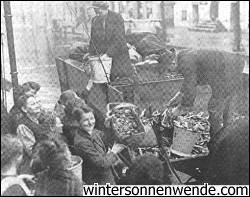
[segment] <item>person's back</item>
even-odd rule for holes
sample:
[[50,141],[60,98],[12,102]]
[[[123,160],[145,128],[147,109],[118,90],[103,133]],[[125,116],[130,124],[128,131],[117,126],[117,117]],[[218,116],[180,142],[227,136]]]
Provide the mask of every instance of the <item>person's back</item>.
[[[37,175],[38,178],[35,190],[35,195],[40,196],[82,196],[82,181],[70,170],[72,163],[72,158],[68,148],[66,144],[62,141],[55,138],[55,139],[44,140],[38,143],[34,146],[33,153],[33,157],[32,155],[33,160],[32,164],[38,166],[38,165],[42,166],[45,170],[41,172],[34,171]],[[31,165],[31,168],[34,169],[33,165]]]
[[[109,52],[111,52],[112,54],[108,54],[113,58],[113,52],[114,53],[118,53],[121,54],[121,52],[128,51],[125,39],[125,31],[126,30],[121,27],[125,27],[120,24],[124,22],[122,16],[118,13],[108,10],[108,13],[105,19],[103,16],[95,16],[92,20],[91,40],[90,45],[90,54],[93,55],[99,55],[96,53],[102,54]],[[113,46],[117,47],[115,46],[119,46],[119,48],[109,48]],[[109,36],[108,33],[113,33]],[[97,49],[97,53],[95,50],[96,49]],[[118,25],[120,26],[116,26],[116,24]]]
[[[31,194],[31,191],[26,184],[26,182],[27,181],[33,176],[25,175],[18,175],[18,169],[17,169],[20,164],[22,160],[23,154],[23,146],[20,140],[15,136],[9,134],[1,136],[1,196],[25,196]],[[26,180],[25,182],[24,179]]]
[[189,78],[189,75],[196,74],[197,85],[210,85],[213,91],[220,94],[223,93],[227,94],[234,90],[237,90],[237,88],[241,88],[242,82],[242,72],[244,65],[244,61],[240,56],[236,55],[223,51],[214,50],[206,49],[199,49],[197,50],[184,50],[179,52],[177,59],[178,67],[178,71],[185,77]]
[[210,158],[209,173],[208,173],[211,184],[228,185],[249,185],[249,118],[238,120],[226,128],[221,129],[214,138],[212,138],[209,146],[210,152]]
[[168,176],[170,172],[167,168],[164,167],[163,162],[159,160],[156,156],[152,155],[148,154],[150,155],[144,155],[135,159],[126,174],[126,176],[121,182],[121,184],[126,185],[154,185],[171,184],[170,178]]
[[38,175],[38,178],[36,188],[36,196],[80,196],[82,192],[82,185],[76,176],[72,171],[66,170],[60,170],[56,171],[44,171]]

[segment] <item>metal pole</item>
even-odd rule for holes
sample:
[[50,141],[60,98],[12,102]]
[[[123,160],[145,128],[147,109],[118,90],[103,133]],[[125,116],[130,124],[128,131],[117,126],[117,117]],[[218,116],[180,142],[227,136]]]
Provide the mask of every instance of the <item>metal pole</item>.
[[[4,55],[4,40],[3,42],[4,37],[3,39],[4,34],[2,32],[1,35],[1,87],[2,95],[1,100],[2,99],[1,102],[3,100],[4,106],[7,108],[7,103],[6,90],[5,81],[6,83],[5,79],[6,80],[5,74]],[[3,99],[2,98],[3,97]]]
[[14,37],[13,32],[12,19],[11,10],[10,1],[3,1],[5,17],[6,30],[7,34],[7,38],[9,55],[10,66],[11,74],[13,89],[13,94],[14,102],[15,104],[17,100],[16,96],[17,96],[16,92],[18,85],[18,79],[17,75],[18,75],[16,63],[16,59],[14,43]]

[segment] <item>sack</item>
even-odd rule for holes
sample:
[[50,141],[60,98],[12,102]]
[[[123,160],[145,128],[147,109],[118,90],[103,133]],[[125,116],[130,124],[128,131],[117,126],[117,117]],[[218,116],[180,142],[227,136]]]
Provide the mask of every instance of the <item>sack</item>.
[[23,180],[24,179],[22,179],[18,177],[6,177],[8,178],[4,178],[1,182],[1,197],[7,190],[7,189],[15,185],[19,185],[23,190],[26,194],[28,196],[34,196],[34,195]]

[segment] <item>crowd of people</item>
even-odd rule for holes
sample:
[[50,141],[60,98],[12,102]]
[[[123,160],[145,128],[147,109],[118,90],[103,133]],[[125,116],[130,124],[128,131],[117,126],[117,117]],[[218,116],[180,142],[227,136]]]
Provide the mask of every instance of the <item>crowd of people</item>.
[[[16,88],[17,101],[8,113],[1,100],[1,195],[5,195],[70,196],[83,196],[82,189],[83,185],[103,184],[150,185],[172,184],[170,170],[164,161],[154,155],[146,154],[134,159],[123,177],[117,175],[116,167],[124,164],[119,155],[125,148],[124,144],[119,144],[115,138],[112,129],[105,126],[105,115],[85,102],[82,96],[71,90],[64,91],[60,96],[53,111],[48,111],[44,109],[37,95],[41,87],[37,82],[28,82]],[[231,125],[228,121],[228,104],[231,99],[233,90],[241,85],[240,77],[241,73],[240,67],[234,72],[225,72],[225,59],[230,63],[226,64],[235,68],[235,64],[230,62],[229,54],[206,50],[191,51],[185,50],[177,54],[175,50],[165,50],[164,45],[162,50],[152,52],[161,54],[162,61],[171,63],[169,70],[179,71],[185,78],[181,91],[167,104],[171,107],[176,106],[189,107],[193,105],[196,95],[195,86],[207,84],[211,86],[213,94],[209,104],[210,120],[212,127],[212,134],[207,172],[206,183],[224,185],[249,184],[249,120],[240,120]],[[131,77],[133,82],[137,84],[130,62],[125,36],[124,21],[120,15],[108,10],[108,6],[104,3],[94,3],[94,9],[98,15],[92,20],[90,50],[90,55],[99,55],[112,57],[111,81],[124,77]],[[79,176],[72,168],[78,164],[74,162],[73,155],[81,158],[82,172]],[[149,47],[143,38],[141,53],[145,51],[145,56],[151,55],[151,51],[142,50]],[[219,129],[219,120],[223,113],[224,128]],[[154,40],[153,34],[146,34],[146,40]],[[130,43],[140,48],[133,42],[133,38]],[[124,96],[129,98],[130,92]],[[177,64],[171,64],[177,60]],[[237,77],[232,77],[233,73]],[[160,47],[155,45],[156,49]]]
[[[115,172],[115,166],[122,163],[117,154],[124,149],[124,145],[116,143],[113,139],[108,137],[109,133],[96,129],[104,126],[104,121],[96,120],[95,111],[87,105],[85,101],[78,96],[74,91],[68,90],[62,93],[53,111],[48,111],[44,110],[37,94],[40,88],[39,84],[35,82],[28,82],[17,88],[19,93],[17,101],[9,112],[3,108],[2,113],[7,114],[0,118],[7,123],[1,129],[1,177],[2,195],[27,195],[27,192],[31,192],[35,195],[82,195],[82,185],[86,184],[90,185],[95,183],[102,184],[110,183],[111,184],[124,183],[128,184],[139,183],[145,184],[160,183],[164,183],[162,176],[164,172],[163,164],[158,158],[153,155],[141,158],[143,163],[148,165],[145,169],[139,170],[140,166],[131,167],[129,175],[123,180],[118,180]],[[72,170],[72,155],[76,155],[80,157],[82,161],[82,172],[81,176],[75,174]],[[154,171],[155,165],[159,166],[157,172]],[[138,176],[133,172],[133,168],[137,171]]]
[[[92,185],[95,183],[102,184],[132,184],[147,185],[172,184],[170,176],[170,171],[160,159],[154,155],[146,154],[140,157],[135,158],[126,173],[126,176],[118,179],[115,171],[115,167],[123,163],[118,154],[124,149],[124,145],[116,143],[115,139],[107,137],[112,131],[109,133],[96,128],[105,128],[104,121],[96,121],[95,111],[87,105],[85,101],[81,98],[72,90],[68,90],[62,93],[53,111],[48,111],[44,110],[37,94],[41,86],[34,82],[28,82],[19,87],[19,97],[16,103],[12,108],[9,113],[4,108],[0,111],[6,116],[1,116],[1,120],[6,123],[1,129],[1,195],[26,195],[30,194],[37,195],[82,195],[82,188],[83,184]],[[249,176],[247,172],[248,170],[249,159],[245,154],[249,145],[249,120],[239,120],[227,128],[223,128],[211,141],[210,146],[210,165],[207,178],[212,183],[221,184],[232,183],[245,184]],[[82,174],[79,176],[72,171],[72,155],[80,156],[82,163]],[[231,167],[225,165],[230,164],[236,164]],[[222,154],[224,159],[220,159]]]

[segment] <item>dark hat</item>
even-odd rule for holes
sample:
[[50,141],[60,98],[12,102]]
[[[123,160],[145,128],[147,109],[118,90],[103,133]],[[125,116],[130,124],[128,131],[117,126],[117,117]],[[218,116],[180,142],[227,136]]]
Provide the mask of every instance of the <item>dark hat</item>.
[[108,5],[107,1],[93,1],[91,8],[95,8],[106,9],[109,7],[109,3]]

